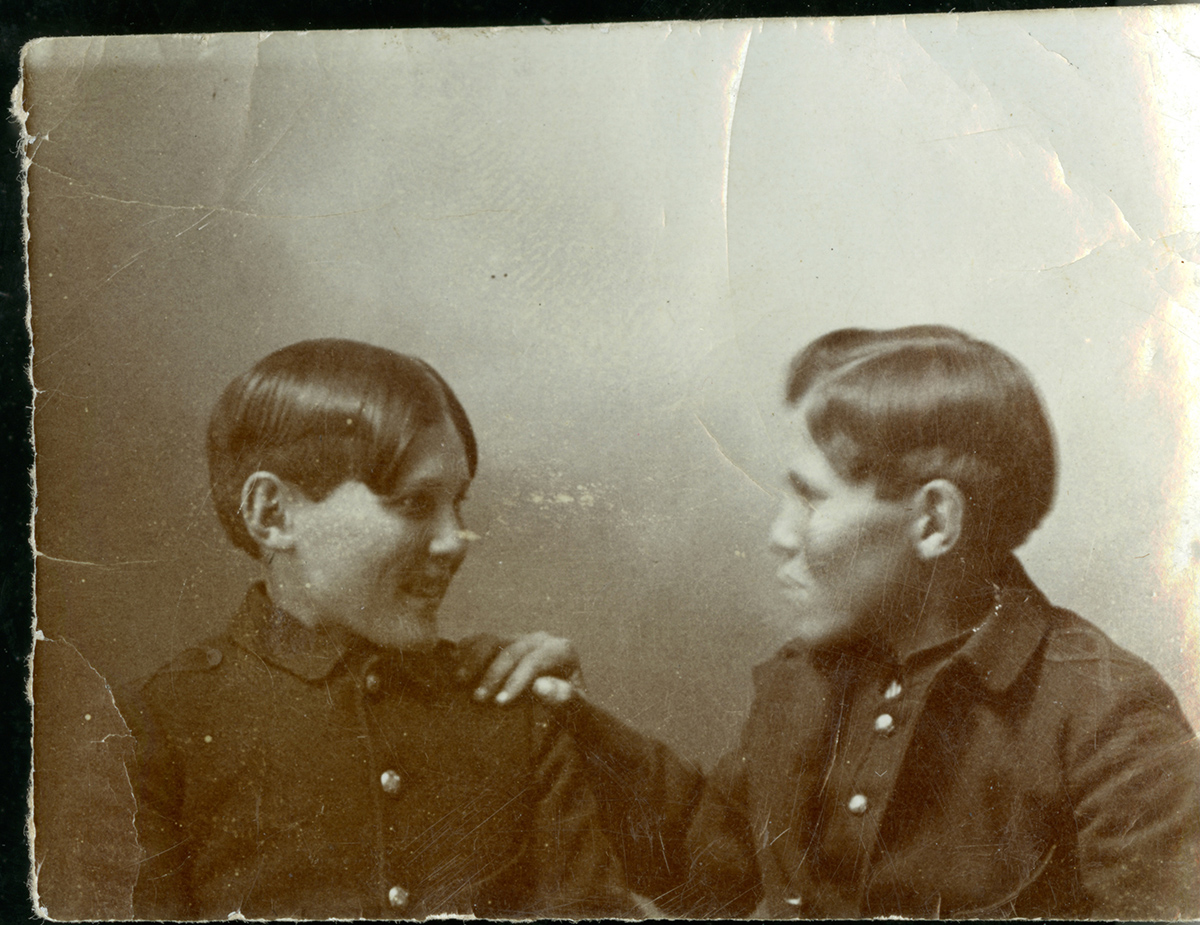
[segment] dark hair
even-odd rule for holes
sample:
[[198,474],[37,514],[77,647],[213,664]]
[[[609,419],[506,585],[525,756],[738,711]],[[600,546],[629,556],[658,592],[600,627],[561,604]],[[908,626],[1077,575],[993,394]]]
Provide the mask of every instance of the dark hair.
[[1025,540],[1051,508],[1056,478],[1056,457],[1052,430],[1037,391],[1027,371],[1004,351],[947,326],[926,325],[879,331],[843,328],[815,340],[792,361],[786,395],[789,404],[805,404],[806,420],[813,437],[839,475],[854,483],[871,482],[881,497],[897,498],[938,477],[952,481],[966,496],[969,504],[965,536],[983,550],[1011,551]]
[[379,494],[387,493],[400,475],[408,446],[420,430],[449,418],[462,438],[471,477],[476,473],[477,447],[471,425],[457,397],[437,372],[424,361],[369,344],[339,339],[319,339],[296,343],[272,353],[228,385],[215,406],[208,429],[207,446],[212,495],[218,516],[231,541],[257,558],[260,550],[247,531],[240,512],[243,483],[254,471],[267,470],[300,488],[310,499],[319,501],[345,481],[357,479]]

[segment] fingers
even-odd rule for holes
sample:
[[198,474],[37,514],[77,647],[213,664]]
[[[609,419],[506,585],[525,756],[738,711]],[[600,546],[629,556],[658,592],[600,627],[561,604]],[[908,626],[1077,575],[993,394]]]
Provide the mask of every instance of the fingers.
[[535,680],[543,676],[558,678],[574,678],[579,676],[579,658],[569,640],[538,632],[518,638],[493,660],[475,694],[476,699],[483,700],[495,694],[495,701],[502,704],[513,700],[533,686]]
[[516,649],[517,662],[504,680],[503,687],[495,697],[496,702],[501,704],[511,701],[530,688],[536,678],[542,675],[560,673],[568,668],[564,663],[575,655],[568,641],[554,637],[544,632],[537,632],[520,638],[510,649]]
[[499,705],[515,699],[523,692],[531,687],[537,677],[542,674],[538,660],[535,652],[527,655],[520,661],[507,678],[502,689],[495,695],[495,700]]
[[456,673],[458,683],[466,684],[482,678],[485,668],[493,664],[498,656],[503,652],[503,642],[487,634],[465,638],[460,645],[460,664]]
[[487,669],[474,694],[476,700],[486,700],[497,690],[509,675],[528,649],[527,637],[521,637],[497,654]]

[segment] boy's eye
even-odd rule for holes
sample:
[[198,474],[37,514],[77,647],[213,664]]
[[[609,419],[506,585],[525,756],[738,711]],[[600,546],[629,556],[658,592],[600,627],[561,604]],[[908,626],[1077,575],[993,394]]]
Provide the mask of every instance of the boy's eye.
[[[430,490],[420,490],[407,494],[392,496],[386,500],[387,506],[407,517],[417,519],[426,519],[435,516],[438,510],[438,506],[448,500],[448,496],[442,492]],[[455,515],[459,515],[461,506],[466,499],[465,491],[450,501],[454,509]]]
[[424,493],[402,496],[391,500],[390,505],[409,517],[423,517],[430,516],[436,508],[436,500],[432,495]]
[[794,497],[798,500],[808,509],[814,509],[816,501],[823,496],[805,481],[792,474],[788,480],[789,487]]

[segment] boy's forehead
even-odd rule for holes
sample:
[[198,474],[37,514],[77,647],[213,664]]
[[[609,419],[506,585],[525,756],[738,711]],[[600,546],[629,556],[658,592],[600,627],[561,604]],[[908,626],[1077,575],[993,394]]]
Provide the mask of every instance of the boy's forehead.
[[419,484],[431,483],[455,485],[471,481],[463,439],[451,421],[443,420],[436,424],[428,425],[420,429],[409,444],[404,455],[405,463],[398,472],[396,487],[408,487]]
[[783,412],[775,416],[777,431],[776,437],[777,443],[786,458],[798,452],[812,450],[820,451],[812,435],[807,419],[808,405],[802,404],[785,406]]
[[794,483],[799,482],[813,488],[821,488],[826,489],[845,481],[831,463],[823,451],[811,439],[806,441],[800,440],[793,442],[782,457],[785,481]]

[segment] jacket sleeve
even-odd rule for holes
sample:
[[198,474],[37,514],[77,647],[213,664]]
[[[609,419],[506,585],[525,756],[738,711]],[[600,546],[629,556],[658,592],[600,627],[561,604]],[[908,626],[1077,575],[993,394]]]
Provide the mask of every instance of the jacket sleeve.
[[1072,801],[1077,834],[1078,876],[1091,916],[1109,919],[1191,919],[1200,916],[1200,748],[1172,693],[1148,666],[1132,666],[1131,677],[1119,678],[1123,665],[1115,662],[1112,674],[1097,681],[1120,695],[1098,698],[1107,705],[1094,719],[1073,729],[1067,744],[1066,783]]
[[644,913],[626,883],[623,864],[602,826],[596,796],[579,750],[572,736],[553,721],[545,708],[532,709],[534,767],[528,793],[530,812],[520,855],[499,870],[475,904],[475,914],[484,918],[536,916],[540,918],[575,919],[604,917],[641,918]]
[[148,698],[143,691],[125,691],[121,699],[121,711],[136,739],[136,753],[130,776],[137,802],[135,825],[142,855],[133,896],[133,914],[137,919],[166,920],[195,917],[187,890],[188,856],[186,834],[180,822],[179,804],[182,787],[178,778],[180,763],[172,756],[163,724],[156,721]]
[[687,844],[690,865],[687,878],[679,892],[679,901],[671,904],[692,916],[719,917],[747,916],[753,912],[762,896],[761,878],[749,819],[747,785],[747,758],[745,750],[741,747],[723,756],[704,788],[703,795],[688,831]]
[[627,868],[632,888],[672,915],[746,915],[754,909],[761,888],[746,811],[744,760],[740,748],[723,759],[709,782],[696,767],[680,758],[666,746],[646,737],[595,707],[585,703],[575,708],[569,721],[580,743],[597,792],[602,819]]

